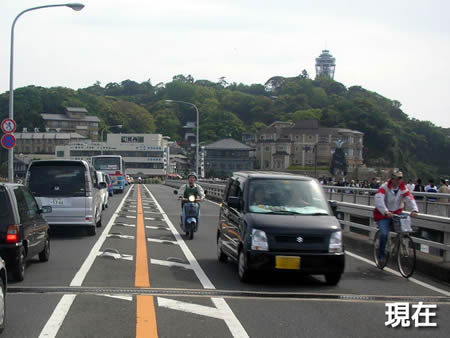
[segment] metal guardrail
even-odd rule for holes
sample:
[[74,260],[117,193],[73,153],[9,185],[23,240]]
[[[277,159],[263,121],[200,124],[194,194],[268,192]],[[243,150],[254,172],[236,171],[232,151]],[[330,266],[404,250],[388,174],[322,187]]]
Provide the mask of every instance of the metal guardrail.
[[[332,199],[336,200],[338,206],[337,210],[339,215],[340,222],[343,226],[344,231],[352,232],[355,228],[367,232],[370,239],[372,239],[377,229],[377,226],[373,218],[374,202],[374,195],[378,189],[371,189],[347,187],[327,186],[323,186],[330,200]],[[450,262],[450,218],[436,215],[427,214],[422,211],[419,202],[422,202],[417,200],[419,208],[419,216],[413,220],[413,226],[419,228],[417,235],[413,234],[413,241],[421,245],[422,252],[428,247],[434,248],[436,252],[428,252],[431,254],[443,257],[444,262]],[[207,192],[209,197],[217,200],[221,200],[226,186],[221,182],[220,184],[201,181],[201,185]],[[426,193],[414,193],[415,196],[422,196],[426,198],[433,197],[450,197],[450,194]],[[168,180],[164,183],[175,188],[179,188],[186,181],[174,180]],[[419,237],[425,232],[430,232],[435,234],[437,239],[433,240]],[[440,204],[436,202],[427,202],[432,203]],[[354,222],[355,219],[361,222]]]

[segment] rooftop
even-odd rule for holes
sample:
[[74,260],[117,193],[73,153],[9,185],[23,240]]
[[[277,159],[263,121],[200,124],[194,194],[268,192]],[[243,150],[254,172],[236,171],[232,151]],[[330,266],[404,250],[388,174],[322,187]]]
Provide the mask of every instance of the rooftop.
[[71,118],[64,114],[56,114],[40,113],[41,117],[45,120],[50,120],[69,121],[79,121],[96,122],[100,122],[100,119],[96,116],[88,115],[82,118],[77,119],[75,118]]
[[214,150],[218,149],[223,150],[251,150],[255,149],[251,147],[242,143],[231,138],[226,138],[228,139],[223,139],[210,144],[205,146],[206,151],[207,150]]

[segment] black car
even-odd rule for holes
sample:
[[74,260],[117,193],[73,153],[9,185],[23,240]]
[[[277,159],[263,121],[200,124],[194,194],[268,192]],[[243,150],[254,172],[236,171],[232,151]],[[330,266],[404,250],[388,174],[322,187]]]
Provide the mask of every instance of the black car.
[[41,214],[45,212],[51,212],[51,207],[46,206],[40,209],[35,199],[27,188],[19,184],[0,183],[0,255],[5,261],[9,274],[14,280],[19,281],[24,280],[25,266],[25,261],[39,254],[40,261],[48,261],[50,252],[49,226]]
[[6,304],[7,279],[7,273],[6,269],[5,264],[2,258],[0,256],[0,333],[4,331],[5,326]]
[[229,179],[221,205],[217,235],[217,258],[224,263],[228,257],[238,262],[238,274],[241,281],[248,281],[255,270],[275,271],[280,270],[295,270],[307,274],[324,274],[327,284],[334,285],[338,283],[344,270],[345,258],[340,224],[334,215],[332,208],[317,180],[308,177],[282,173],[252,172],[237,172]]

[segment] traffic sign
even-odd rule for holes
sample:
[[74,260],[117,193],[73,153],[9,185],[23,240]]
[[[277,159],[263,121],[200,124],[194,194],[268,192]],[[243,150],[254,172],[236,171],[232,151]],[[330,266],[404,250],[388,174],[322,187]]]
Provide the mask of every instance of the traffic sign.
[[12,149],[16,144],[16,139],[14,135],[10,134],[6,134],[2,136],[1,141],[2,146],[7,149]]
[[4,119],[1,124],[1,128],[2,130],[5,134],[12,133],[16,130],[17,125],[14,119]]

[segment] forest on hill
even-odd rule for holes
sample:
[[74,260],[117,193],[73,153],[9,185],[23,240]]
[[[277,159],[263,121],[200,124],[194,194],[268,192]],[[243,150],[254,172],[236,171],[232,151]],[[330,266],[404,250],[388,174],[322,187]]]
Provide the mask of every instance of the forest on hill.
[[[358,86],[346,88],[343,84],[327,78],[310,79],[305,71],[298,76],[290,78],[276,77],[269,79],[265,85],[257,84],[227,83],[225,78],[221,78],[217,83],[206,80],[194,80],[193,76],[175,75],[171,82],[153,85],[150,80],[140,83],[130,80],[102,85],[98,82],[89,87],[76,90],[63,87],[46,88],[34,86],[18,88],[14,91],[15,118],[18,124],[18,129],[39,127],[42,131],[44,124],[39,113],[61,113],[65,107],[84,107],[93,115],[97,115],[101,120],[101,128],[119,124],[123,125],[121,133],[161,133],[176,141],[182,138],[182,126],[188,121],[196,121],[195,110],[189,105],[164,102],[167,100],[179,100],[194,103],[200,111],[200,143],[207,143],[230,136],[240,141],[242,133],[254,133],[275,121],[295,121],[299,119],[317,119],[323,127],[339,127],[359,130],[365,134],[363,156],[368,167],[398,167],[405,171],[409,177],[435,178],[449,174],[450,142],[449,131],[428,121],[421,121],[410,117],[402,111],[400,102],[392,100]],[[8,91],[0,95],[0,118],[8,117]],[[6,159],[3,149],[2,159]]]

